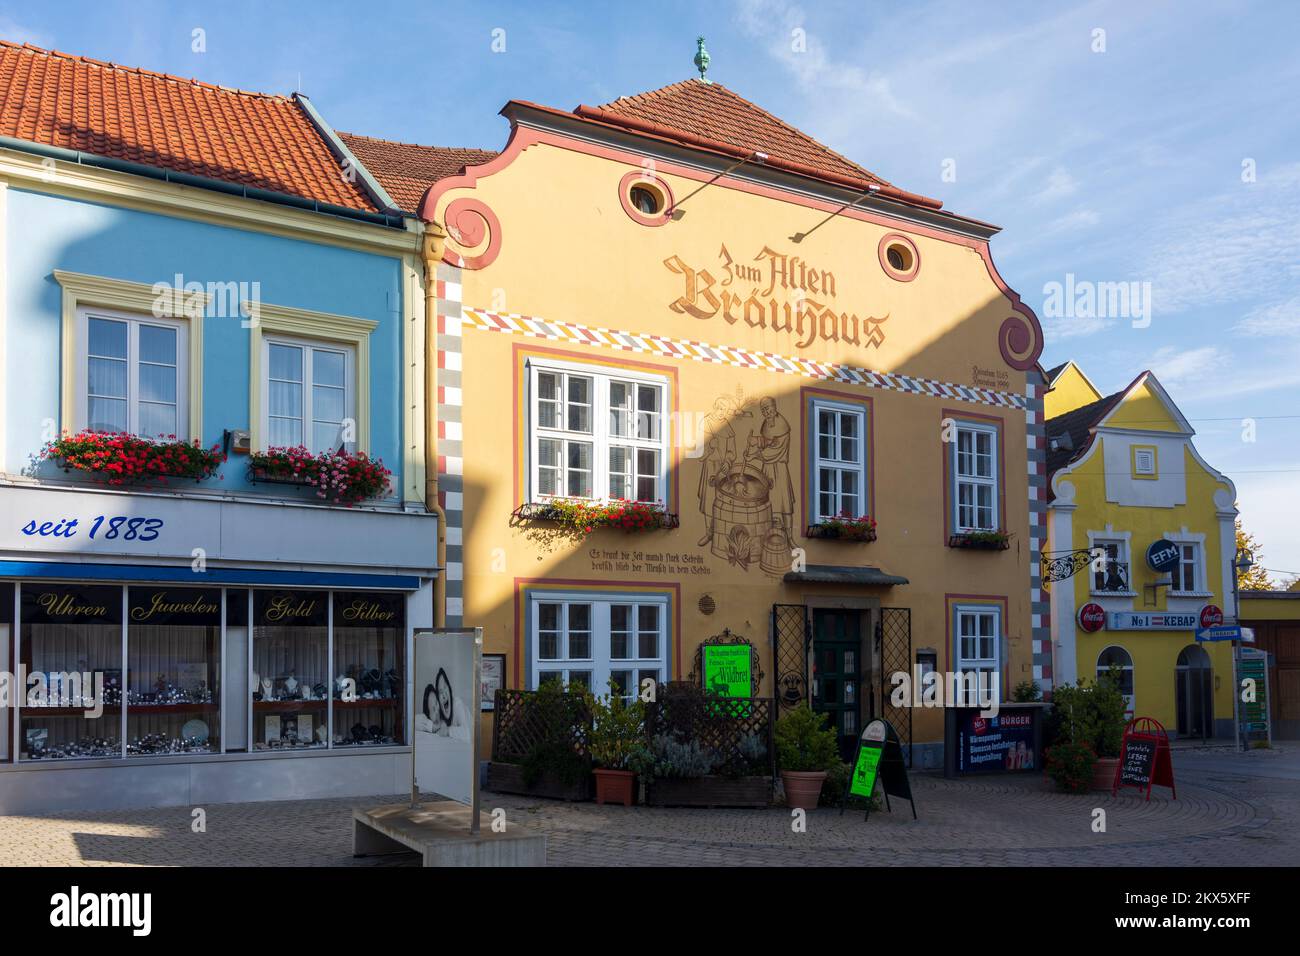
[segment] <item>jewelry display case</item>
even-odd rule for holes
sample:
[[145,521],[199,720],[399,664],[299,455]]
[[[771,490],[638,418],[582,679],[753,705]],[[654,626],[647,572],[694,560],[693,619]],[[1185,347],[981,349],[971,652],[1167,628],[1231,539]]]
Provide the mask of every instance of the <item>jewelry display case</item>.
[[405,601],[402,595],[367,592],[335,592],[333,596],[334,662],[332,739],[335,748],[399,744],[403,742]]
[[328,746],[329,618],[328,591],[257,590],[253,597],[252,675],[249,682],[253,725],[251,750],[312,750]]

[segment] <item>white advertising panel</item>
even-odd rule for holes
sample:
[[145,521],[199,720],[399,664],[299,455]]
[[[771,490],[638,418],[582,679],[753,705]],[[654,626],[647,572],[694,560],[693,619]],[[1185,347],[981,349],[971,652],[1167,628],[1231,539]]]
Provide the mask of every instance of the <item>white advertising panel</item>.
[[477,816],[479,699],[482,639],[481,629],[417,631],[414,637],[415,668],[413,741],[414,759],[414,790],[436,794],[472,806]]

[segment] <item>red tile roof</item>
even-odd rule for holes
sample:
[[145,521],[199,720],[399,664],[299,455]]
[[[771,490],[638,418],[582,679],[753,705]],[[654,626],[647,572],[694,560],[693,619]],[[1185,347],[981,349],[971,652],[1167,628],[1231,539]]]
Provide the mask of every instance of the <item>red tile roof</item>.
[[706,83],[694,78],[650,91],[621,98],[596,108],[606,114],[649,122],[752,152],[756,151],[820,171],[889,186],[885,180],[832,150],[811,137],[717,82]]
[[342,175],[340,164],[300,104],[291,97],[253,93],[73,55],[0,41],[0,135],[37,143],[104,156],[371,212],[377,208],[362,188]]
[[356,157],[375,177],[398,206],[407,212],[416,212],[427,189],[438,181],[460,173],[466,166],[483,164],[499,154],[493,151],[469,148],[437,147],[397,142],[349,133],[340,132],[339,136]]

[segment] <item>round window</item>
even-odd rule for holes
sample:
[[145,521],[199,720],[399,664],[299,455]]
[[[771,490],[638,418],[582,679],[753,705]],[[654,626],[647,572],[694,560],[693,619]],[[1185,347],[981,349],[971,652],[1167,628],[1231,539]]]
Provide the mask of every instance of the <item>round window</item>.
[[894,269],[900,272],[905,272],[910,271],[911,265],[911,253],[907,248],[899,244],[895,244],[888,247],[886,254],[890,266]]
[[645,186],[637,185],[630,190],[630,199],[634,208],[642,214],[648,216],[655,216],[660,214],[662,210],[662,200],[657,191]]
[[891,233],[882,237],[877,248],[880,263],[885,273],[896,281],[909,282],[915,278],[919,270],[920,261],[917,249],[913,241],[901,233]]

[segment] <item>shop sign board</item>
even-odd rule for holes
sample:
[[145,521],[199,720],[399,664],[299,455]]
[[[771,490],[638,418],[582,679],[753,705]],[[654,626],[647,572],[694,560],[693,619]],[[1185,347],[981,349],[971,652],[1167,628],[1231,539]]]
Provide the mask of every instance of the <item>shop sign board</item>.
[[1086,633],[1094,633],[1104,628],[1106,621],[1106,613],[1103,607],[1097,603],[1089,602],[1080,607],[1077,617],[1079,628]]
[[1179,613],[1161,612],[1157,613],[1122,611],[1108,613],[1107,627],[1112,630],[1160,630],[1167,631],[1196,630],[1199,625],[1199,615],[1192,613]]
[[705,692],[713,695],[732,698],[747,698],[751,696],[752,648],[748,643],[705,645],[701,647],[704,688]]
[[995,716],[985,716],[977,708],[951,708],[946,717],[945,740],[949,776],[971,774],[1034,771],[1040,766],[1042,704],[1018,706],[1003,704]]
[[280,501],[237,500],[213,495],[85,490],[51,487],[8,486],[0,496],[0,551],[40,554],[43,559],[83,560],[88,557],[141,557],[192,561],[201,554],[208,561],[276,562],[309,565],[371,566],[432,574],[437,562],[433,516],[392,510],[331,508]]
[[1153,542],[1148,548],[1146,554],[1147,563],[1150,568],[1158,573],[1166,573],[1171,572],[1177,568],[1179,563],[1179,550],[1177,545],[1165,538],[1161,538]]
[[436,629],[416,632],[414,636],[414,710],[412,804],[418,803],[420,791],[437,794],[470,806],[472,822],[478,820],[478,761],[482,640],[482,628],[468,629]]

